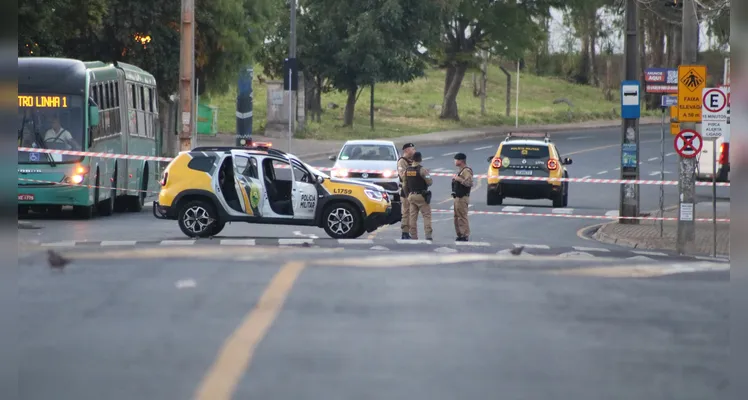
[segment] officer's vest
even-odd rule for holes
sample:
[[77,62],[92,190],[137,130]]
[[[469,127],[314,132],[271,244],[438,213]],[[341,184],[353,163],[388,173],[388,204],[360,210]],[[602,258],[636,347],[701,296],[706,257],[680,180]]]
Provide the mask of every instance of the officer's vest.
[[406,183],[409,192],[408,194],[416,192],[423,192],[427,190],[428,186],[426,181],[420,174],[421,165],[411,166],[406,169],[405,175]]
[[[453,179],[452,184],[452,192],[456,194],[454,195],[459,198],[467,196],[469,196],[472,189],[460,183]],[[472,169],[468,167],[464,167],[458,174],[459,176],[465,169],[469,169],[472,173]]]

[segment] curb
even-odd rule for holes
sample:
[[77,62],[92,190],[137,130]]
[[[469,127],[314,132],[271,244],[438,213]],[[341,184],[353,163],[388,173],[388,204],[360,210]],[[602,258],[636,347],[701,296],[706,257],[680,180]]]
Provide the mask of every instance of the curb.
[[[410,139],[396,138],[390,138],[398,148],[404,144],[410,142],[414,142],[418,146],[445,145],[472,142],[504,135],[510,132],[520,130],[532,131],[535,130],[559,134],[565,131],[576,130],[576,131],[567,133],[577,133],[580,131],[615,127],[621,124],[620,120],[601,120],[596,122],[592,120],[589,125],[579,126],[574,126],[581,123],[575,123],[551,125],[546,126],[540,125],[520,127],[508,126],[473,128],[475,132],[465,132],[463,135],[449,138],[431,139],[425,137],[439,132],[426,133],[419,135],[405,136]],[[330,150],[322,152],[306,153],[291,153],[301,158],[314,159],[325,157],[333,153],[337,152],[337,146]],[[640,120],[639,127],[659,124],[659,117],[645,117]],[[423,139],[417,139],[418,136],[423,136]]]

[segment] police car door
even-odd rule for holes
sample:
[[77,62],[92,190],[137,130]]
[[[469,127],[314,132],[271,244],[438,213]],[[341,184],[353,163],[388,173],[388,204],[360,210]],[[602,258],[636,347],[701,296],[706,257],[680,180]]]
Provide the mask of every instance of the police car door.
[[317,204],[317,190],[313,179],[314,175],[309,172],[303,165],[296,160],[292,159],[293,171],[293,199],[294,219],[313,219],[315,216],[315,212]]
[[257,157],[232,151],[233,163],[235,171],[235,186],[244,212],[249,215],[259,217],[261,216],[265,200],[264,186],[259,178],[259,161]]

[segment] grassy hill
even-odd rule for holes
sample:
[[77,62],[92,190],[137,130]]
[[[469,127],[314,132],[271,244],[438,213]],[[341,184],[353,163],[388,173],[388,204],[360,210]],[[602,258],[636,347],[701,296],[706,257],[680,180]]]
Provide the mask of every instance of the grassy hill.
[[[506,116],[506,77],[498,67],[489,67],[486,106],[486,116],[480,116],[480,98],[473,96],[472,72],[467,73],[458,97],[460,122],[444,121],[438,118],[443,93],[444,71],[435,69],[427,72],[427,76],[404,85],[394,84],[379,84],[375,86],[375,129],[371,130],[369,123],[369,88],[365,88],[357,102],[354,127],[342,128],[345,93],[322,94],[322,123],[307,122],[306,131],[297,133],[297,137],[321,139],[340,139],[394,137],[430,132],[484,126],[515,125],[516,77],[512,73],[511,102],[510,116]],[[558,123],[620,118],[616,113],[619,107],[617,90],[613,95],[614,101],[606,101],[602,89],[589,86],[577,85],[555,78],[540,77],[524,73],[520,77],[519,114],[519,125],[551,123]],[[235,131],[235,113],[236,91],[233,89],[224,95],[205,100],[219,108],[219,132],[231,133]],[[262,75],[257,68],[255,75],[254,90],[254,120],[253,133],[260,134],[265,127],[267,97],[265,86],[257,82],[257,75]],[[565,103],[553,104],[556,99],[566,99],[573,104],[573,110]],[[329,108],[330,103],[337,104],[338,108]]]

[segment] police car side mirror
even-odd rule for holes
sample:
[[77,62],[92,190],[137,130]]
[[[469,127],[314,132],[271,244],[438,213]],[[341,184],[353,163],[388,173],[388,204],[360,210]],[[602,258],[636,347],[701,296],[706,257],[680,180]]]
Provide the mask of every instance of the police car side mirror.
[[494,157],[495,156],[490,156],[487,158],[487,162],[490,162],[488,163],[492,162],[492,161]]
[[336,160],[336,156],[335,155],[331,155],[327,158],[331,161],[335,161]]
[[562,161],[563,165],[571,165],[572,163],[572,159],[567,157],[568,158],[564,158],[563,163]]
[[316,178],[317,183],[322,184],[324,181],[324,177],[317,175]]

